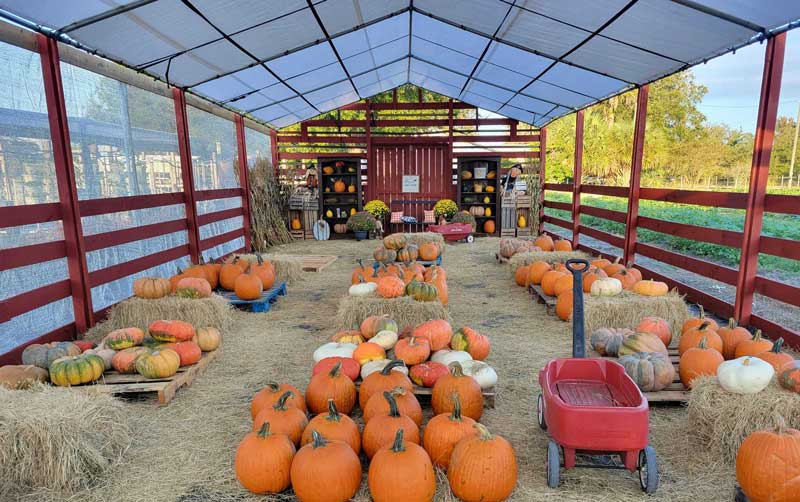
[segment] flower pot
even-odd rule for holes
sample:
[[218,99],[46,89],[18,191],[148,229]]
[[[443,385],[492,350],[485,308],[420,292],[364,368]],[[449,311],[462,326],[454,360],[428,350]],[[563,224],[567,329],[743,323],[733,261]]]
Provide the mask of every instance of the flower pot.
[[368,232],[366,231],[355,231],[354,233],[357,241],[365,240],[367,238]]

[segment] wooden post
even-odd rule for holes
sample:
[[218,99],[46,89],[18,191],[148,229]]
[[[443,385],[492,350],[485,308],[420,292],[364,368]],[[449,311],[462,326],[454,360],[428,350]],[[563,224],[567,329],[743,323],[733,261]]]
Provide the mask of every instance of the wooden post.
[[575,134],[574,167],[573,172],[572,214],[572,221],[573,225],[572,232],[572,245],[573,249],[577,249],[579,242],[580,209],[583,149],[584,127],[584,110],[580,110],[576,113]]
[[67,117],[61,75],[57,41],[40,34],[36,36],[40,56],[49,123],[62,223],[76,330],[80,333],[85,332],[93,323],[93,311],[82,227]]
[[[373,163],[372,154],[373,150],[371,134],[371,104],[369,99],[366,100],[365,117],[365,130],[366,146],[367,168],[368,177],[367,184],[367,189],[365,194],[362,194],[367,197],[367,202],[375,198],[374,188],[377,181],[368,174],[371,172],[370,168]],[[361,178],[360,167],[359,170],[359,184],[358,189],[362,191],[361,182]]]
[[782,33],[768,40],[765,56],[760,99],[757,120],[749,188],[744,226],[740,264],[734,307],[734,316],[741,325],[748,325],[751,316],[758,262],[758,257],[770,160],[776,122],[783,68],[786,39],[786,34]]
[[625,237],[623,247],[623,263],[627,265],[634,261],[637,232],[640,188],[643,153],[645,139],[649,85],[644,85],[638,89],[635,117],[631,171],[628,195],[628,205],[626,218]]
[[242,191],[243,226],[245,249],[248,252],[252,249],[251,242],[250,221],[251,223],[250,198],[249,171],[246,143],[246,134],[243,116],[236,114],[235,118],[238,152],[238,157],[240,186]]
[[172,88],[175,110],[178,141],[181,166],[186,217],[188,226],[187,230],[190,256],[193,263],[199,263],[201,252],[200,248],[199,229],[197,223],[197,209],[195,201],[195,191],[193,171],[186,106],[185,95],[183,89]]
[[539,212],[538,216],[539,226],[539,234],[543,233],[544,217],[545,184],[546,162],[546,128],[542,127],[540,130],[540,150],[539,155],[540,165],[539,180],[540,184],[539,205]]
[[[280,178],[279,177],[279,157],[278,146],[277,133],[274,129],[270,129],[270,137],[271,159],[273,165],[273,169],[276,179]],[[321,171],[317,175],[321,177]]]

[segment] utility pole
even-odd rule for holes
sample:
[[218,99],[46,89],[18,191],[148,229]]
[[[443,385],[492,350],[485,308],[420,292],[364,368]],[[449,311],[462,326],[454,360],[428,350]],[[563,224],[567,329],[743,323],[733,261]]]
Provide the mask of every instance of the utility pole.
[[789,177],[788,186],[791,190],[793,183],[794,167],[795,163],[797,150],[798,140],[798,136],[800,132],[800,103],[798,103],[798,111],[795,129],[795,133],[794,137],[792,153],[790,164]]

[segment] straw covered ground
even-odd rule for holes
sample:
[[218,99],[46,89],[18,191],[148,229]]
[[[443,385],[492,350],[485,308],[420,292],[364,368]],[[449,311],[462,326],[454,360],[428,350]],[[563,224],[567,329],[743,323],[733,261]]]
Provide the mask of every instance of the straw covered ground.
[[[124,405],[131,417],[135,417],[135,438],[132,446],[99,486],[75,496],[83,502],[114,501],[198,502],[293,501],[292,493],[271,497],[252,496],[237,485],[231,465],[237,444],[250,427],[249,402],[253,394],[268,381],[287,381],[304,389],[309,379],[313,350],[333,335],[333,320],[357,257],[368,257],[376,242],[333,241],[322,243],[303,241],[281,246],[276,252],[284,254],[335,254],[341,258],[318,274],[306,274],[270,312],[262,314],[235,313],[233,326],[224,332],[223,353],[191,387],[181,390],[169,406],[159,407],[150,402],[128,402]],[[535,416],[538,371],[550,358],[569,355],[571,348],[570,325],[547,315],[544,306],[534,303],[524,289],[512,285],[506,266],[496,265],[494,257],[499,239],[482,238],[471,244],[448,244],[446,264],[450,294],[450,313],[456,326],[469,325],[490,336],[493,344],[488,361],[496,367],[500,380],[495,410],[486,410],[482,422],[512,443],[518,456],[519,480],[511,501],[522,502],[553,500],[580,501],[643,501],[636,474],[621,471],[582,469],[562,472],[562,485],[555,491],[546,487],[545,456],[548,436],[537,427]],[[681,406],[659,406],[650,411],[651,442],[658,454],[662,484],[652,501],[731,501],[734,495],[734,470],[687,433],[687,412]],[[437,502],[454,501],[443,480],[437,487]],[[355,502],[367,502],[366,477]],[[48,500],[37,495],[28,500]]]

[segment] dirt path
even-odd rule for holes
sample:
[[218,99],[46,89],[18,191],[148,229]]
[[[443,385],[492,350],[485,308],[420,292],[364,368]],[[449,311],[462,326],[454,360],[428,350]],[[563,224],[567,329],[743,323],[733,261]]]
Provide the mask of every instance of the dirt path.
[[[374,242],[335,241],[323,243],[293,243],[275,252],[299,254],[336,254],[339,260],[319,274],[308,274],[267,314],[238,314],[233,329],[224,335],[223,354],[191,388],[182,390],[169,406],[160,408],[147,401],[128,405],[140,431],[136,441],[102,485],[74,498],[83,501],[221,502],[258,500],[295,501],[291,494],[272,497],[256,497],[239,488],[232,471],[233,452],[242,436],[250,430],[249,400],[266,381],[287,381],[303,389],[309,380],[312,351],[334,334],[331,326],[339,298],[344,294],[355,258],[369,256]],[[468,325],[492,337],[492,352],[487,361],[495,366],[501,380],[495,410],[486,410],[482,422],[515,445],[519,466],[519,482],[512,501],[563,500],[642,500],[636,476],[627,472],[579,469],[562,473],[563,484],[556,492],[546,487],[544,465],[547,435],[536,426],[535,409],[538,370],[552,357],[568,355],[571,349],[570,326],[546,314],[543,307],[533,303],[523,289],[512,285],[508,268],[493,262],[498,239],[481,239],[474,244],[448,246],[444,263],[448,273],[452,315],[456,325]],[[658,453],[661,467],[661,487],[654,500],[733,500],[732,467],[716,466],[713,458],[691,445],[684,428],[685,411],[679,407],[661,407],[651,411],[651,441]],[[437,502],[454,500],[443,481],[437,489]],[[355,501],[369,501],[365,482]]]

